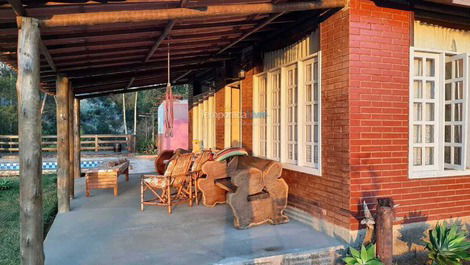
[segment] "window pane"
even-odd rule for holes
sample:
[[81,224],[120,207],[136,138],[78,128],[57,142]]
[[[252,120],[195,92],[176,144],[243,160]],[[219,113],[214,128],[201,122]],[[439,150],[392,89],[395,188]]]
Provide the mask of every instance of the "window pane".
[[425,165],[433,165],[434,163],[434,159],[433,161],[434,155],[434,148],[432,147],[426,147],[425,150]]
[[447,80],[452,78],[452,62],[447,62],[445,65],[445,79]]
[[414,166],[418,166],[422,165],[422,149],[420,147],[416,147],[414,148],[413,149],[413,153],[414,153],[413,157],[414,159],[414,163],[413,161]]
[[456,66],[455,73],[455,77],[458,78],[464,77],[463,76],[463,59],[458,59],[460,60],[455,61]]
[[305,116],[306,122],[311,122],[312,120],[312,105],[307,105],[305,106],[306,110]]
[[315,82],[317,82],[319,80],[318,73],[319,73],[318,68],[318,62],[315,62],[314,65],[313,73],[314,77],[313,77]]
[[420,125],[415,125],[413,126],[414,130],[414,143],[420,143],[422,142],[421,138],[422,140],[422,126]]
[[414,103],[414,120],[417,121],[421,121],[422,119],[422,104],[420,103]]
[[318,93],[319,95],[318,90],[318,85],[316,82],[314,85],[314,92],[313,90],[314,94],[314,100],[317,101],[318,101]]
[[426,103],[425,107],[426,107],[425,113],[426,113],[425,119],[427,120],[425,121],[434,121],[434,103]]
[[427,81],[426,84],[424,93],[424,97],[427,99],[434,99],[435,95],[434,90],[435,92],[434,85],[434,81]]
[[434,126],[432,125],[426,125],[425,128],[425,142],[428,143],[433,143],[434,141]]
[[309,62],[308,64],[306,64],[305,76],[305,80],[308,82],[312,81],[312,66]]
[[447,143],[451,143],[451,127],[450,125],[446,125],[445,128],[445,142]]
[[312,142],[312,126],[310,125],[306,125],[306,142]]
[[451,83],[447,83],[446,85],[445,83],[445,100],[450,101],[448,100],[452,100],[452,87]]
[[306,96],[306,102],[311,102],[312,100],[312,85],[310,84],[308,84],[305,86],[306,88],[305,92]]
[[319,134],[318,130],[318,126],[316,124],[314,127],[314,142],[317,143],[318,143],[318,134]]
[[318,163],[318,146],[315,145],[314,148],[314,163]]
[[426,76],[431,77],[433,77],[435,74],[435,63],[434,59],[432,59],[428,58],[427,60],[426,58]]
[[414,83],[414,97],[417,98],[422,98],[422,82],[418,80],[415,80]]
[[454,113],[454,120],[457,121],[462,121],[462,103],[458,103],[453,106],[455,106]]
[[454,164],[459,165],[461,165],[461,149],[462,151],[461,147],[454,147]]
[[306,161],[307,163],[311,163],[312,161],[312,147],[311,145],[307,145],[306,148]]
[[450,104],[446,104],[445,107],[445,121],[451,121],[452,115],[452,105]]
[[452,163],[451,162],[451,147],[447,146],[444,149],[444,162],[448,164]]
[[318,104],[314,104],[314,121],[317,122],[318,120],[318,113],[319,111]]
[[455,83],[455,99],[463,99],[463,81],[459,81]]
[[423,67],[422,58],[415,58],[414,61],[414,75],[417,76],[422,76],[423,74]]
[[454,142],[457,143],[462,143],[462,127],[461,125],[457,125],[455,126],[454,127]]

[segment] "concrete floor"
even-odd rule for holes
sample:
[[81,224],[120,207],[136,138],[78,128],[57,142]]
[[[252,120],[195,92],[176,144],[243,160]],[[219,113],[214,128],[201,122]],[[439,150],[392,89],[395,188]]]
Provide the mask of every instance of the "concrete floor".
[[286,224],[278,225],[264,225],[245,230],[237,230],[232,226],[233,218],[230,208],[226,205],[221,205],[214,208],[207,208],[201,205],[190,208],[186,203],[175,207],[172,215],[168,216],[166,208],[148,206],[141,213],[139,203],[140,194],[139,174],[133,174],[128,184],[121,176],[118,197],[113,197],[112,190],[94,190],[89,198],[84,197],[84,178],[77,180],[76,197],[72,202],[72,212],[57,215],[45,241],[46,265],[81,264],[85,265],[126,264],[229,264],[250,262],[255,258],[312,251],[324,248],[334,248],[340,246],[340,242],[312,229],[308,226],[293,220]]

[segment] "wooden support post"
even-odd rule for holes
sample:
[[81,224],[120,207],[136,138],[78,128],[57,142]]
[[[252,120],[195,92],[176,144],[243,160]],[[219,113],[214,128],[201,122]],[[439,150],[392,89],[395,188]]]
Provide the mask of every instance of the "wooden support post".
[[80,99],[76,98],[74,100],[73,113],[75,114],[73,115],[74,141],[74,178],[80,178],[81,176],[81,151],[80,149],[81,145],[80,138],[81,140],[80,133]]
[[163,21],[183,19],[190,19],[205,18],[225,16],[247,16],[255,14],[263,14],[288,12],[314,10],[332,8],[344,8],[346,0],[324,0],[322,1],[312,1],[292,2],[276,4],[267,3],[249,4],[219,5],[210,5],[202,9],[192,8],[174,8],[146,10],[118,11],[65,14],[58,14],[45,19],[41,21],[41,27],[47,28],[71,26],[89,26],[102,24],[123,23],[133,23],[155,21]]
[[98,152],[99,150],[99,142],[98,135],[95,135],[95,152]]
[[58,162],[57,179],[58,212],[62,213],[70,211],[70,182],[69,147],[70,149],[69,140],[68,124],[69,116],[68,100],[69,98],[69,82],[68,78],[62,75],[58,75],[56,85],[57,113],[57,158]]
[[74,127],[73,118],[74,116],[73,111],[74,99],[74,95],[72,91],[71,82],[69,82],[69,90],[68,105],[69,117],[68,122],[69,130],[68,128],[69,142],[69,174],[70,184],[69,182],[70,188],[70,196],[73,200],[74,196],[74,168],[75,170],[74,163]]
[[393,222],[394,218],[393,207],[393,203],[391,199],[387,198],[378,199],[378,204],[376,226],[376,241],[377,255],[380,259],[385,265],[392,265],[393,253]]
[[39,95],[40,76],[39,72],[40,68],[40,62],[39,39],[40,41],[39,20],[32,18],[23,18],[22,22],[19,26],[18,43],[18,70],[17,83],[18,107],[19,158],[20,168],[20,245],[21,264],[26,265],[31,264],[40,265],[44,264],[43,240],[43,220],[41,176],[42,172],[41,137],[40,94]]

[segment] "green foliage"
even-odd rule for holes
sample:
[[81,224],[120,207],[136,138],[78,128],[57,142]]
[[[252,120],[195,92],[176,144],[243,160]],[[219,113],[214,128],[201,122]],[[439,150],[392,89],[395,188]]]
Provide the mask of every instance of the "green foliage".
[[12,178],[5,177],[1,177],[3,178],[0,178],[0,191],[4,190],[8,190],[12,188],[14,186],[14,182]]
[[429,241],[426,242],[426,248],[429,252],[428,257],[432,265],[454,265],[463,264],[464,261],[470,261],[470,256],[469,252],[470,248],[470,242],[467,241],[467,233],[459,228],[458,224],[454,224],[450,226],[445,222],[441,224],[437,223],[433,230],[429,230]]
[[[20,249],[19,245],[20,241],[19,208],[19,177],[10,178],[11,182],[11,188],[8,190],[0,191],[0,264],[5,265],[13,265],[20,264]],[[56,179],[56,175],[44,175],[42,179],[43,193],[43,210],[45,233],[52,222],[57,212]]]
[[344,258],[343,259],[346,265],[383,265],[383,264],[376,256],[376,251],[375,244],[370,244],[367,248],[363,245],[362,245],[360,250],[357,250],[351,247],[349,248],[350,252],[350,255]]

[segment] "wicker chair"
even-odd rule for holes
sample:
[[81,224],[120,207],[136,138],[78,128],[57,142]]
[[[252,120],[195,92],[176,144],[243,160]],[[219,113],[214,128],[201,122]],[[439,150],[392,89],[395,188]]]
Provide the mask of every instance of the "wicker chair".
[[212,151],[210,150],[206,150],[197,154],[191,168],[191,191],[195,191],[194,192],[194,196],[192,192],[191,192],[190,205],[191,207],[193,203],[193,199],[195,199],[197,204],[199,205],[199,201],[198,192],[199,191],[197,183],[198,178],[199,178],[203,175],[201,169],[203,164],[211,159],[212,155]]
[[[164,175],[143,175],[141,178],[141,210],[144,211],[144,205],[149,205],[164,206],[168,207],[168,213],[171,214],[173,205],[186,200],[190,200],[191,196],[191,179],[189,170],[192,162],[193,154],[189,153],[182,154],[175,157],[170,161],[165,171]],[[146,191],[150,191],[154,198],[145,201],[144,196]]]

